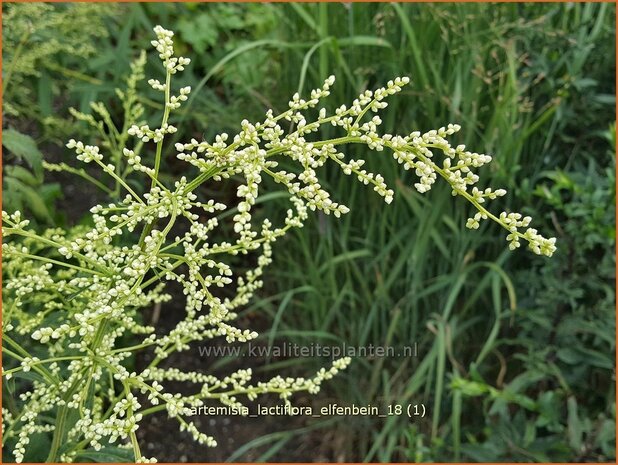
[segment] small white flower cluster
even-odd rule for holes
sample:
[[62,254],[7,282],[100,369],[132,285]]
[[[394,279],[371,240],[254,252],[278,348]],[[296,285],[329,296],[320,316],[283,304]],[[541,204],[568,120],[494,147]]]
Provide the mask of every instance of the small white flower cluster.
[[166,85],[161,83],[159,80],[155,79],[150,79],[149,78],[148,83],[153,89],[163,92],[167,89]]
[[103,156],[100,152],[100,150],[98,146],[85,145],[81,142],[78,142],[73,139],[70,139],[66,146],[71,149],[75,149],[77,155],[77,159],[85,163],[89,163],[93,161],[103,161]]
[[133,125],[128,129],[128,134],[134,136],[138,138],[143,142],[148,142],[152,141],[156,143],[162,141],[166,134],[172,134],[177,132],[177,128],[171,125],[164,123],[161,128],[158,128],[152,131],[148,125],[136,126],[138,125]]
[[[72,423],[57,422],[49,460],[75,460],[77,449],[58,450],[65,437],[98,450],[114,440],[133,449],[136,462],[152,461],[142,456],[135,434],[141,420],[162,409],[198,442],[213,447],[217,442],[185,418],[186,409],[201,405],[208,399],[239,408],[242,395],[250,401],[263,394],[276,393],[287,402],[295,391],[318,392],[322,384],[350,364],[350,358],[338,360],[309,379],[277,377],[251,385],[251,370],[239,370],[221,379],[204,373],[158,368],[160,363],[175,353],[189,350],[196,343],[222,337],[227,342],[247,342],[258,336],[255,331],[233,325],[239,311],[263,285],[264,270],[272,261],[272,244],[291,229],[304,226],[310,209],[337,216],[350,212],[346,206],[335,201],[320,182],[319,171],[330,163],[369,186],[390,204],[395,194],[381,174],[366,171],[364,159],[348,159],[337,147],[346,144],[362,144],[375,151],[392,150],[394,159],[418,176],[417,191],[428,192],[439,177],[448,182],[454,195],[464,196],[478,211],[466,225],[477,229],[482,219],[491,218],[508,230],[511,249],[525,239],[535,253],[549,255],[555,251],[555,239],[545,239],[528,226],[531,220],[516,213],[493,215],[484,206],[487,201],[505,195],[505,190],[477,189],[478,176],[471,171],[489,162],[491,157],[467,151],[463,146],[452,147],[446,138],[461,129],[456,125],[405,135],[380,134],[381,118],[374,114],[387,106],[386,98],[400,92],[410,79],[398,77],[376,91],[365,90],[349,107],[341,106],[331,114],[321,107],[314,122],[303,112],[317,107],[336,80],[331,76],[306,99],[294,94],[287,111],[277,116],[270,110],[262,122],[242,121],[237,135],[218,134],[212,142],[192,140],[175,144],[178,158],[196,167],[199,173],[193,180],[182,177],[169,186],[158,176],[164,139],[177,130],[167,122],[170,113],[186,100],[191,88],[183,86],[176,97],[171,94],[171,76],[188,64],[188,59],[174,56],[172,33],[157,25],[155,45],[166,71],[165,84],[150,79],[150,86],[164,93],[165,107],[160,127],[154,130],[137,120],[140,111],[127,109],[126,136],[139,139],[133,149],[123,145],[117,150],[128,166],[127,174],[147,176],[149,187],[144,194],[134,191],[131,185],[145,185],[142,178],[130,184],[99,148],[72,140],[67,144],[85,164],[93,161],[127,193],[123,199],[91,208],[92,225],[35,232],[20,215],[3,213],[3,330],[6,356],[13,363],[2,373],[7,380],[17,372],[33,372],[37,378],[20,396],[20,416],[2,413],[8,433],[16,437],[15,460],[22,461],[32,434],[52,428],[40,422],[43,417],[76,418]],[[139,311],[171,300],[164,287],[173,281],[185,294],[185,317],[167,334],[155,334],[155,328],[142,324]],[[256,225],[252,215],[266,175],[286,187],[292,204],[279,226],[266,219]],[[225,180],[233,176],[242,179],[236,191],[238,202],[232,208],[211,199],[201,200],[200,184]],[[151,348],[156,358],[140,373],[129,371],[127,361],[136,351]],[[241,274],[231,267],[237,254],[256,254],[255,266]],[[231,219],[235,241],[218,241],[214,233],[225,217]],[[326,141],[313,137],[323,124],[340,128],[343,136]],[[41,347],[36,357],[27,354],[16,338],[28,336]],[[176,381],[198,384],[196,393],[188,396],[173,392]],[[154,164],[140,148],[143,142],[155,142]],[[296,168],[282,170],[279,159],[287,157]],[[138,390],[146,397],[141,403],[134,394]],[[438,150],[445,156],[441,162],[435,161]],[[141,233],[139,241],[133,240],[135,231]],[[137,342],[125,347],[126,340]]]
[[159,53],[159,57],[163,62],[165,68],[168,73],[174,74],[178,71],[183,71],[186,65],[190,64],[191,60],[189,58],[179,57],[174,57],[174,50],[172,37],[175,36],[173,32],[158,25],[153,29],[158,39],[151,41],[151,43]]
[[40,359],[36,357],[30,357],[28,358],[24,358],[21,363],[21,367],[23,372],[29,372],[34,364],[40,363]]
[[178,96],[171,96],[169,101],[168,106],[171,110],[174,110],[180,108],[182,102],[188,101],[188,96],[192,90],[190,86],[185,87],[181,88],[179,92],[180,92]]
[[529,248],[535,253],[539,255],[545,255],[550,256],[555,252],[556,248],[555,244],[556,238],[545,238],[539,234],[537,230],[533,228],[527,228],[523,234],[518,232],[518,228],[523,227],[527,227],[531,221],[531,217],[527,216],[522,218],[522,215],[518,213],[510,213],[502,212],[499,219],[508,227],[510,234],[506,237],[509,242],[509,247],[512,251],[520,246],[520,238],[527,240],[529,244]]
[[152,458],[148,458],[144,456],[142,456],[137,459],[136,458],[136,463],[157,463],[157,459],[153,457]]
[[151,168],[141,164],[141,158],[138,154],[137,156],[134,151],[129,149],[125,147],[123,150],[123,155],[127,158],[127,162],[129,166],[131,166],[134,170],[142,172],[147,174],[150,176],[154,176],[154,170]]

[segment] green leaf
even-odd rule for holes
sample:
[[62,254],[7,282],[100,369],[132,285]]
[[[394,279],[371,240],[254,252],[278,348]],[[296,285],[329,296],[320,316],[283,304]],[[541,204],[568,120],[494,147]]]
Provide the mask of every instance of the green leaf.
[[11,377],[11,378],[5,381],[6,388],[9,394],[11,394],[11,395],[15,393],[15,381],[14,377]]
[[32,381],[43,382],[45,381],[43,377],[39,374],[37,372],[31,371],[27,372],[21,371],[13,374],[13,378],[18,379],[16,378],[21,378],[26,379]]
[[242,15],[242,11],[238,9],[236,5],[224,3],[217,4],[218,9],[214,18],[220,28],[226,30],[240,30],[248,26]]
[[355,36],[337,39],[338,44],[343,47],[352,46],[371,46],[388,48],[392,48],[392,45],[385,39],[372,36],[366,36],[359,35]]
[[557,351],[557,357],[563,362],[570,365],[576,365],[583,364],[590,365],[610,370],[613,369],[613,360],[605,354],[594,350],[581,347],[564,347]]
[[131,449],[122,448],[110,446],[107,446],[96,452],[94,449],[85,450],[78,453],[77,458],[81,461],[88,461],[96,463],[133,463],[134,461],[133,453]]
[[18,179],[13,177],[6,177],[4,181],[6,189],[10,195],[10,197],[19,197],[24,203],[26,208],[30,210],[37,219],[49,222],[52,221],[51,215],[44,199],[39,194],[38,189],[33,188],[25,184]]
[[39,187],[39,192],[41,196],[45,201],[47,205],[53,205],[56,199],[62,198],[63,194],[59,183],[45,183]]
[[203,13],[189,20],[183,18],[183,19],[178,22],[178,29],[183,40],[184,40],[194,48],[197,52],[202,53],[210,46],[214,45],[217,41],[218,35],[218,30],[216,25],[210,17],[209,14]]
[[574,396],[570,396],[567,401],[568,413],[568,435],[569,443],[572,449],[577,452],[581,450],[583,434],[582,423],[578,416],[578,410],[577,401]]
[[19,180],[23,183],[27,185],[33,187],[37,187],[41,185],[38,179],[36,179],[34,175],[24,167],[15,165],[5,167],[5,177],[11,177],[15,178]]
[[616,96],[611,94],[598,94],[593,97],[593,100],[601,104],[608,105],[615,105],[616,100]]
[[30,442],[28,447],[26,447],[25,460],[26,463],[37,463],[44,462],[51,445],[50,433],[36,433],[30,437]]
[[25,159],[29,165],[34,170],[36,177],[42,180],[42,163],[43,155],[39,150],[34,139],[13,129],[8,129],[3,131],[2,136],[2,145],[10,152],[21,159]]

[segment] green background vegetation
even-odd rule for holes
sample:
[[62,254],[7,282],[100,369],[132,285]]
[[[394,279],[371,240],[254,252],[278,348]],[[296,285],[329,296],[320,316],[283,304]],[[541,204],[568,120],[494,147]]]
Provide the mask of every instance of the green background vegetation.
[[[498,227],[485,221],[477,232],[464,228],[471,209],[441,185],[424,196],[414,191],[412,175],[401,171],[389,156],[371,155],[367,162],[396,188],[396,199],[388,208],[367,188],[335,172],[322,173],[326,187],[352,211],[341,220],[315,214],[311,225],[278,242],[266,286],[246,313],[267,322],[262,338],[269,344],[402,345],[418,344],[418,358],[359,359],[327,388],[333,400],[360,405],[425,403],[428,414],[425,419],[390,418],[311,422],[295,429],[275,424],[272,431],[230,454],[230,460],[243,460],[251,450],[261,460],[286,460],[286,445],[317,430],[318,450],[330,461],[615,461],[615,5],[600,4],[141,4],[3,5],[3,110],[4,210],[22,209],[44,226],[68,224],[80,220],[67,212],[76,201],[41,167],[44,159],[78,165],[63,144],[70,136],[96,142],[98,136],[70,117],[69,106],[88,113],[90,101],[103,101],[117,119],[123,110],[114,98],[140,48],[147,46],[156,23],[176,31],[176,50],[194,60],[181,79],[193,88],[192,98],[172,123],[181,128],[177,139],[210,138],[221,132],[235,133],[242,119],[259,120],[267,108],[282,111],[293,93],[310,90],[332,73],[339,78],[329,99],[334,105],[349,104],[358,93],[405,74],[413,81],[383,112],[384,130],[396,133],[427,130],[451,123],[462,124],[459,142],[495,158],[480,176],[490,185],[510,192],[500,203],[533,217],[540,232],[558,237],[558,251],[551,260],[521,251],[510,253]],[[326,364],[324,359],[276,360],[262,368],[304,374]],[[174,161],[170,143],[163,171],[174,178],[187,168]],[[286,210],[275,202],[263,208],[258,215],[277,219]],[[142,85],[146,112],[161,109],[155,95]],[[158,58],[149,50],[146,76],[159,77]],[[361,148],[349,147],[350,158],[366,157]],[[233,197],[233,189],[209,195]]]

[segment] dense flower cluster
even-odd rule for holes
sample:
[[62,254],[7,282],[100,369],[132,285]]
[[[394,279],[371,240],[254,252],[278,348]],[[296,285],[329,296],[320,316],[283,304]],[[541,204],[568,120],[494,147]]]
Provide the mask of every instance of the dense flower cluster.
[[[483,204],[505,194],[505,190],[477,189],[478,175],[472,171],[490,161],[491,157],[466,150],[464,146],[452,147],[447,138],[460,129],[458,125],[403,136],[380,133],[381,119],[376,113],[387,106],[386,100],[409,82],[408,77],[397,78],[375,91],[364,91],[349,107],[341,106],[331,115],[321,107],[314,122],[307,115],[328,93],[336,78],[330,77],[306,99],[294,94],[287,111],[276,116],[270,110],[262,122],[242,121],[237,135],[219,134],[212,142],[192,140],[176,144],[177,157],[200,170],[194,179],[181,178],[169,187],[158,176],[165,138],[177,129],[168,123],[169,114],[186,102],[191,89],[185,86],[173,97],[171,77],[191,61],[174,55],[173,34],[157,25],[153,42],[167,75],[164,84],[153,78],[148,84],[164,93],[165,108],[160,127],[153,129],[136,119],[125,123],[127,144],[119,149],[131,173],[146,175],[151,187],[143,195],[132,189],[120,171],[120,160],[109,164],[101,148],[70,139],[67,145],[83,163],[94,163],[127,193],[123,199],[91,208],[93,226],[79,226],[69,230],[52,229],[39,233],[32,230],[18,212],[11,215],[3,212],[4,302],[3,327],[5,354],[16,362],[3,372],[5,380],[22,371],[36,374],[30,389],[20,395],[22,406],[19,415],[3,410],[5,437],[16,436],[15,460],[22,461],[32,433],[54,430],[49,460],[75,461],[84,446],[98,450],[117,441],[133,449],[136,461],[145,463],[135,433],[144,417],[162,409],[198,442],[213,447],[217,440],[199,431],[187,416],[187,410],[215,400],[227,406],[240,407],[243,395],[249,401],[264,393],[277,393],[287,403],[295,391],[318,392],[322,383],[350,364],[350,358],[339,359],[310,379],[278,377],[251,385],[251,370],[240,370],[222,379],[201,373],[158,368],[172,353],[189,350],[192,343],[223,337],[229,342],[246,342],[258,336],[254,331],[234,326],[235,314],[263,284],[264,268],[272,262],[272,244],[292,228],[303,226],[311,209],[339,217],[350,209],[334,199],[319,181],[318,169],[330,163],[369,186],[389,204],[395,195],[381,175],[364,170],[365,160],[348,160],[338,147],[347,144],[362,144],[375,151],[391,150],[396,161],[419,176],[415,187],[421,193],[429,191],[439,177],[449,183],[454,195],[465,197],[478,211],[466,226],[477,229],[481,220],[491,218],[508,230],[511,249],[517,247],[523,238],[535,253],[549,255],[555,251],[554,239],[545,239],[528,226],[531,218],[514,213],[491,214]],[[164,286],[171,281],[180,284],[186,297],[186,316],[168,334],[158,335],[139,318],[139,310],[170,300]],[[266,219],[256,226],[253,214],[264,176],[269,176],[288,190],[291,204],[283,223],[277,226]],[[232,207],[209,200],[200,200],[197,188],[207,181],[216,182],[233,176],[243,179],[237,190],[238,203]],[[224,257],[256,252],[256,267],[238,275]],[[139,374],[126,368],[135,351],[150,348],[156,358]],[[223,211],[230,212],[235,237],[218,243],[214,235]],[[341,129],[342,137],[326,140],[311,138],[325,123]],[[194,394],[185,396],[169,391],[168,381],[183,381],[197,386]],[[35,358],[15,338],[28,335],[46,354]],[[299,169],[291,173],[280,168],[281,156],[294,161]],[[154,162],[142,154],[150,144],[154,154]],[[131,232],[142,233],[138,242],[130,243]],[[219,293],[218,289],[234,290],[234,296]],[[125,347],[127,337],[139,343]],[[54,426],[44,419],[56,415]],[[187,226],[177,233],[180,220]]]

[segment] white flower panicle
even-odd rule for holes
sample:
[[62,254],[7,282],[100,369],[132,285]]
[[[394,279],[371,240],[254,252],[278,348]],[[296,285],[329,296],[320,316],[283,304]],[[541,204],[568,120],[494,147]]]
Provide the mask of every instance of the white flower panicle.
[[[485,208],[486,202],[505,195],[505,190],[478,189],[479,176],[472,171],[491,161],[491,157],[466,150],[465,146],[452,147],[447,139],[461,128],[452,124],[436,130],[399,135],[381,133],[378,112],[387,106],[386,98],[400,92],[410,79],[398,77],[375,91],[366,90],[348,107],[342,105],[331,114],[318,107],[336,81],[333,75],[305,99],[296,93],[282,115],[268,111],[263,122],[242,121],[237,135],[219,134],[212,142],[193,139],[175,144],[176,156],[199,171],[195,178],[182,177],[171,184],[158,176],[165,139],[177,129],[168,123],[169,115],[187,101],[191,87],[182,87],[173,95],[171,77],[190,63],[188,59],[174,56],[173,33],[157,25],[153,42],[166,73],[165,83],[150,78],[149,85],[163,93],[165,106],[159,128],[152,129],[139,119],[140,111],[127,111],[126,129],[115,163],[109,163],[107,150],[70,139],[67,145],[84,164],[94,162],[125,194],[108,203],[91,208],[92,224],[35,232],[19,212],[3,214],[3,333],[11,368],[2,371],[7,380],[18,372],[33,372],[37,378],[20,397],[21,411],[19,417],[3,411],[5,434],[16,437],[15,459],[22,462],[32,434],[55,428],[41,420],[50,416],[78,419],[54,429],[49,461],[78,459],[78,449],[58,449],[64,438],[97,450],[114,441],[133,449],[136,462],[152,462],[141,454],[135,433],[142,421],[155,411],[164,411],[199,443],[214,447],[216,439],[198,430],[185,412],[212,400],[237,408],[265,393],[276,393],[287,403],[296,391],[318,392],[322,383],[350,364],[349,358],[339,360],[309,379],[275,377],[269,381],[251,384],[251,370],[239,370],[222,379],[202,373],[157,367],[174,353],[191,350],[197,344],[217,338],[242,343],[255,339],[258,333],[235,324],[237,313],[263,285],[264,269],[272,262],[273,244],[291,229],[303,226],[314,209],[338,217],[350,209],[332,197],[320,182],[320,170],[330,164],[370,187],[390,204],[395,194],[381,174],[367,171],[364,159],[348,159],[339,149],[344,144],[361,144],[378,153],[389,149],[396,161],[419,177],[414,187],[421,193],[429,191],[439,177],[449,184],[454,195],[463,196],[477,211],[465,226],[475,229],[488,217],[507,229],[511,249],[525,239],[534,253],[550,256],[555,250],[555,239],[545,239],[529,226],[531,219],[512,212],[495,216]],[[164,291],[168,282],[176,282],[185,296],[185,317],[166,334],[155,334],[155,328],[142,322],[140,309],[164,304],[172,298]],[[289,192],[290,206],[281,225],[266,219],[258,223],[252,217],[266,177],[271,177]],[[223,181],[233,176],[242,180],[236,191],[237,203],[230,206],[200,197],[202,183]],[[156,358],[141,372],[129,371],[127,361],[136,351],[151,348]],[[231,266],[237,254],[255,254],[255,267],[241,272]],[[340,129],[341,137],[325,140],[315,136],[323,124]],[[28,337],[37,347],[38,358],[25,354],[17,340]],[[196,385],[192,396],[173,392],[176,381]],[[233,236],[227,241],[217,240],[220,226],[229,226]],[[132,186],[144,185],[144,179],[126,182],[129,175],[146,177],[146,193],[136,192]],[[286,156],[297,169],[283,169],[280,161]],[[141,75],[137,65],[129,86]],[[147,146],[154,143],[154,163]]]
[[[338,151],[337,146],[352,143],[362,143],[372,150],[380,152],[387,148],[392,150],[394,158],[407,170],[413,170],[419,180],[413,185],[420,194],[428,192],[439,177],[450,184],[453,194],[464,197],[477,209],[477,213],[466,223],[469,228],[478,229],[481,220],[491,218],[508,231],[511,246],[514,238],[526,240],[534,253],[551,256],[555,250],[555,239],[546,239],[539,235],[518,232],[516,225],[490,213],[483,204],[506,194],[505,189],[477,188],[479,176],[473,171],[492,161],[490,156],[466,150],[464,144],[453,147],[447,139],[461,129],[459,125],[453,124],[423,133],[416,131],[404,136],[378,133],[382,119],[376,114],[364,123],[362,118],[368,113],[375,113],[386,106],[385,98],[398,92],[410,81],[407,77],[397,78],[376,91],[364,91],[353,103],[351,107],[341,106],[331,116],[322,108],[316,121],[310,122],[301,111],[316,107],[321,99],[328,95],[335,78],[331,75],[321,88],[311,91],[311,98],[305,101],[296,93],[290,102],[288,111],[275,117],[270,110],[263,122],[252,124],[245,120],[241,124],[241,130],[230,145],[227,133],[217,136],[213,144],[192,140],[188,143],[177,143],[178,158],[191,164],[204,173],[215,173],[214,180],[242,174],[249,184],[238,188],[239,197],[245,200],[238,205],[239,214],[235,216],[235,231],[241,235],[241,243],[247,243],[254,234],[250,232],[251,211],[262,175],[266,174],[285,186],[291,195],[301,200],[307,208],[338,216],[349,211],[347,207],[332,200],[330,194],[322,188],[316,171],[330,161],[338,165],[345,175],[354,175],[362,184],[370,185],[388,203],[392,202],[395,192],[388,187],[382,175],[369,172],[363,168],[365,160],[357,159],[346,160],[346,156]],[[330,140],[311,141],[306,138],[324,124],[340,127],[345,131],[342,137]],[[284,155],[299,163],[300,173],[292,173],[278,169],[278,158]],[[287,134],[279,124],[281,120],[296,122],[296,130]],[[443,160],[436,160],[436,152],[442,152]]]
[[[159,53],[159,57],[163,62],[164,67],[169,74],[174,74],[178,71],[183,71],[186,65],[190,64],[191,60],[189,58],[179,57],[174,57],[174,50],[172,37],[175,36],[173,32],[158,25],[153,29],[158,39],[151,41],[151,43]],[[155,89],[157,88],[153,85]]]

